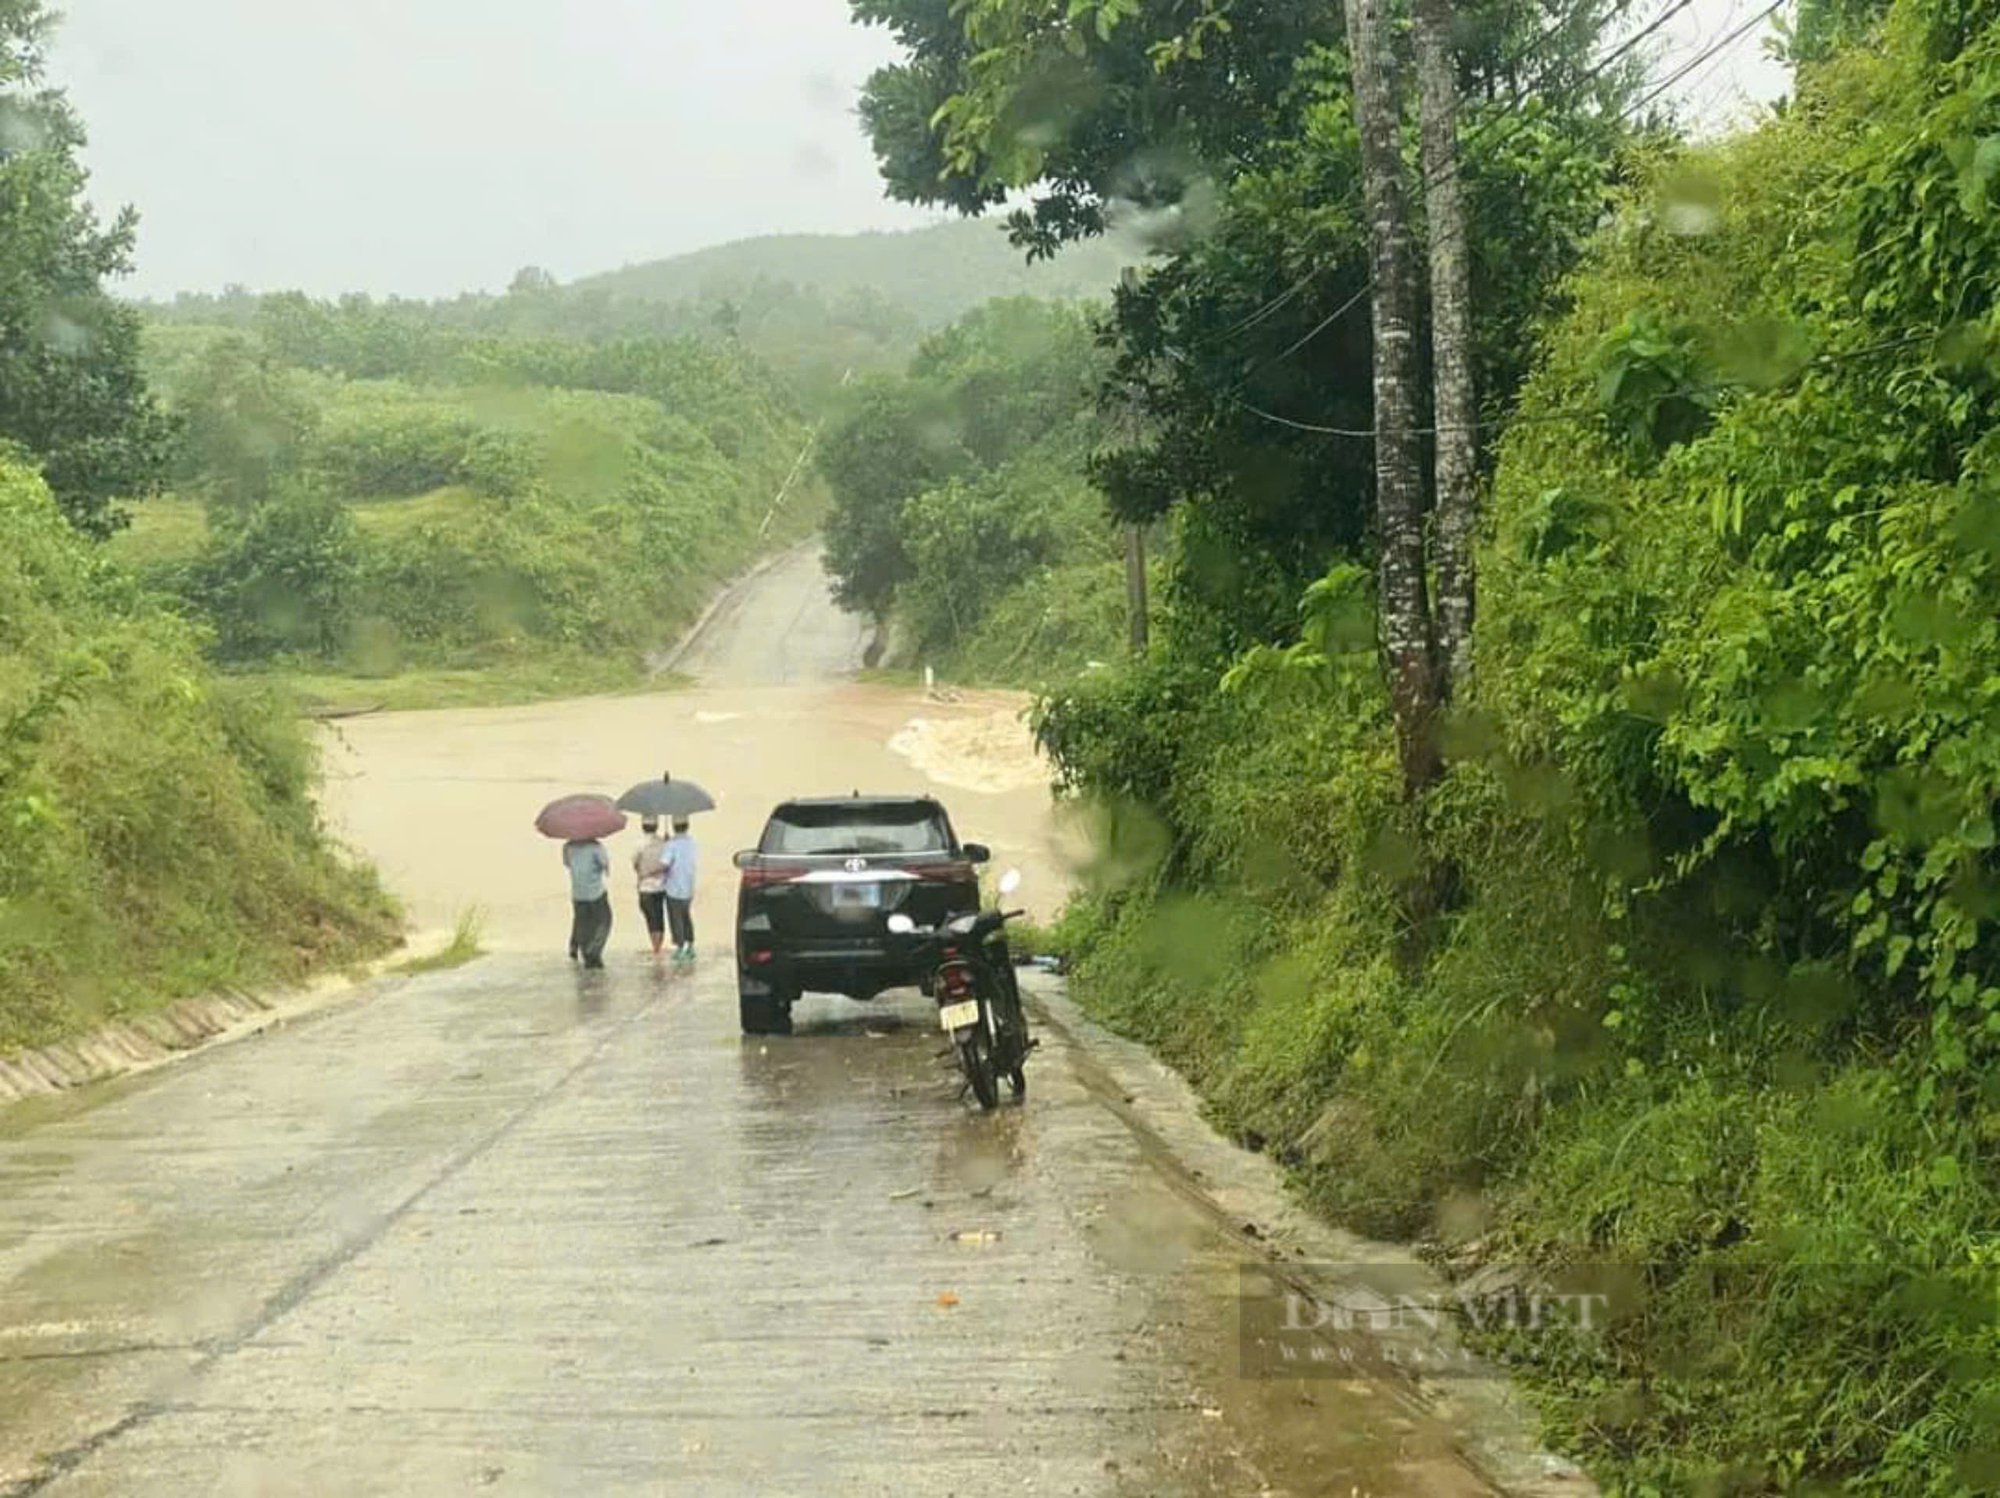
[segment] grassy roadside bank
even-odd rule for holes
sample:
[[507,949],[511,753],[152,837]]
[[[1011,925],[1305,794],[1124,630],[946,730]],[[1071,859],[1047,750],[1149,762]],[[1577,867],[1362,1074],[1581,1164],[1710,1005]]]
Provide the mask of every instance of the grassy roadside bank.
[[37,476],[0,464],[0,1051],[44,1043],[184,997],[285,983],[387,953],[399,941],[397,912],[370,872],[348,863],[326,836],[312,798],[318,763],[312,741],[281,694],[218,674],[203,661],[198,633],[153,600],[64,523]]

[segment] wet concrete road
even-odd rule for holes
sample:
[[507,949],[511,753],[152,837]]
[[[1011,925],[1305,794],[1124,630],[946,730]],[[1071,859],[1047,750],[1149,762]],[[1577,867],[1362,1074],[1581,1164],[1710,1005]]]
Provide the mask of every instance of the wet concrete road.
[[672,669],[709,684],[741,687],[792,684],[819,684],[854,676],[862,666],[869,634],[864,621],[837,608],[830,595],[820,555],[812,545],[794,548],[746,584],[728,590],[696,633],[672,657]]
[[[688,1492],[726,1494],[1247,1494],[1268,1490],[1252,1433],[1226,1429],[1213,1379],[1226,1376],[1228,1243],[1206,1241],[1200,1217],[1151,1176],[1138,1142],[1071,1072],[1058,1045],[1036,1059],[1030,1105],[983,1117],[962,1104],[917,1000],[877,1009],[817,1000],[789,1042],[741,1042],[722,969],[665,975],[633,956],[590,981],[544,958],[497,957],[64,1106],[0,1146],[8,1225],[0,1254],[0,1481],[51,1493]],[[1302,1492],[1477,1492],[1477,1485],[1384,1487],[1413,1456],[1407,1430],[1383,1430]]]
[[[1457,1455],[1465,1433],[1359,1381],[1286,1384],[1237,1376],[1236,1315],[1247,1161],[1206,1134],[1186,1099],[1047,994],[1027,1105],[981,1116],[963,1100],[921,999],[807,1000],[791,1040],[740,1039],[724,941],[687,972],[656,968],[625,923],[605,974],[579,974],[547,943],[546,848],[526,845],[489,875],[519,914],[500,953],[456,972],[385,982],[352,1003],[141,1078],[0,1115],[0,1494],[686,1493],[728,1495],[1466,1495],[1493,1492]],[[719,746],[742,720],[784,721],[804,777],[825,757],[917,774],[880,740],[913,710],[822,681],[788,696],[720,689],[674,701],[572,705],[555,713],[409,715],[366,726],[349,748],[340,815],[380,838],[415,901],[444,911],[469,840],[432,834],[416,809],[439,802],[446,831],[502,814],[518,846],[523,755],[580,726],[593,745],[709,714]],[[950,798],[979,829],[1041,846],[1047,805],[1002,777]],[[768,745],[733,762],[760,801],[775,794]],[[711,933],[725,928],[729,881],[712,876],[700,911]]]

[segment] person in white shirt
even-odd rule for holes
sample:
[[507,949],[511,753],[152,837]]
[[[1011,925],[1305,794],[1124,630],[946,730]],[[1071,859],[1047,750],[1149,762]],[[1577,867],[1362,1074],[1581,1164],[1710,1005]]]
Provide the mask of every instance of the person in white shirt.
[[641,913],[649,935],[653,953],[656,958],[662,954],[667,928],[665,898],[666,877],[665,858],[668,844],[659,836],[657,819],[647,818],[642,821],[644,841],[633,857]]
[[666,845],[663,857],[664,869],[663,891],[675,949],[675,961],[685,963],[693,960],[695,952],[691,904],[695,895],[698,866],[698,850],[690,834],[688,820],[678,819],[673,824],[674,836]]

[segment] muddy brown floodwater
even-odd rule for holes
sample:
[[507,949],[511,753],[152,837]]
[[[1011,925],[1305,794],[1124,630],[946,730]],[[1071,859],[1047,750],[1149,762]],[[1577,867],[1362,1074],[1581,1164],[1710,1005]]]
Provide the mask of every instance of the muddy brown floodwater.
[[[1035,989],[1044,1036],[1026,1104],[983,1116],[964,1102],[921,999],[806,1000],[790,1040],[739,1038],[729,957],[730,850],[751,840],[772,800],[793,793],[931,789],[1053,909],[1064,866],[1047,796],[1013,698],[981,694],[946,703],[852,681],[862,634],[827,603],[812,555],[799,553],[731,598],[683,658],[706,682],[695,691],[504,710],[396,715],[345,724],[333,749],[329,809],[427,927],[482,906],[492,957],[452,972],[377,984],[352,1003],[153,1073],[0,1116],[0,1494],[439,1493],[810,1495],[1374,1495],[1389,1498],[1584,1491],[1519,1440],[1515,1414],[1452,1415],[1390,1381],[1245,1379],[1238,1363],[1239,1286],[1285,1256],[1327,1251],[1261,1164],[1213,1138],[1174,1079],[1080,1018],[1053,983]],[[528,829],[535,808],[561,790],[622,786],[668,767],[722,796],[699,830],[708,853],[696,966],[669,972],[646,957],[624,870],[609,970],[586,976],[563,960],[567,899],[555,851]]]

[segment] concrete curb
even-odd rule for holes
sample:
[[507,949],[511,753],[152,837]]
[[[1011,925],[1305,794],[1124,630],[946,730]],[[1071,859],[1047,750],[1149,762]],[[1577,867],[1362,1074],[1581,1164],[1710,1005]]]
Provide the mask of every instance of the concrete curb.
[[185,999],[40,1047],[0,1055],[0,1107],[155,1069],[220,1044],[260,1034],[353,997],[397,965],[444,949],[453,933],[441,932],[417,935],[394,952],[351,973],[328,976],[299,988],[266,995],[238,991]]

